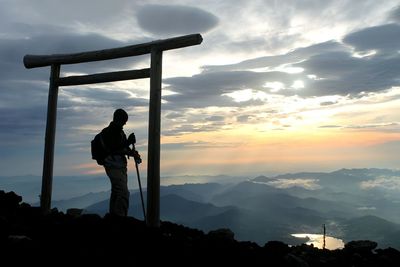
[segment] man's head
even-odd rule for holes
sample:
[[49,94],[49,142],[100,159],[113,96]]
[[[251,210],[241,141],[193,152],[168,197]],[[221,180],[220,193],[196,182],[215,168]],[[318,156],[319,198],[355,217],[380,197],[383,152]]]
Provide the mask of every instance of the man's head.
[[113,122],[116,123],[121,126],[125,125],[128,120],[128,114],[122,109],[116,109],[113,115]]

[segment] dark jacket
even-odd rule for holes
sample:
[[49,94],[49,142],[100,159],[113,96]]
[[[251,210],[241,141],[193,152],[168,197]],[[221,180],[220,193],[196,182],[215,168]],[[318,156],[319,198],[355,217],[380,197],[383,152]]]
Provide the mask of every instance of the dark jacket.
[[103,129],[102,132],[103,142],[104,140],[105,145],[109,151],[113,154],[120,154],[121,150],[123,150],[128,147],[127,137],[126,136],[123,130],[122,126],[120,126],[116,124],[112,121],[113,122],[110,122],[109,126]]
[[126,156],[125,156],[128,150],[128,145],[127,138],[123,130],[122,126],[117,125],[113,122],[111,122],[108,127],[104,128],[102,132],[103,141],[105,146],[110,152],[110,156],[106,157],[104,167],[110,167],[121,168],[126,167],[127,163]]

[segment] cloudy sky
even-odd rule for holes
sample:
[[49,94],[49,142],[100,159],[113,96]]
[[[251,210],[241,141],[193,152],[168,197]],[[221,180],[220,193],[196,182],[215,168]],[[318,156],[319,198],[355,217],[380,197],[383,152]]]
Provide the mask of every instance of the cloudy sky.
[[[161,175],[188,174],[262,174],[301,171],[331,171],[339,168],[368,167],[398,168],[400,164],[400,39],[400,6],[397,0],[303,0],[251,0],[247,1],[231,0],[171,0],[167,1],[101,0],[94,1],[70,0],[0,0],[0,175],[41,175],[48,90],[49,68],[25,69],[21,60],[25,54],[46,54],[69,53],[118,47],[200,32],[204,40],[201,45],[165,52],[163,56],[163,81]],[[90,141],[95,134],[110,122],[114,108],[125,108],[131,117],[125,128],[127,133],[135,131],[138,141],[137,147],[143,156],[142,173],[146,172],[149,80],[140,80],[60,88],[59,99],[54,174],[59,175],[77,175],[103,172],[90,157]],[[150,66],[147,56],[84,64],[61,66],[62,76],[144,68]]]

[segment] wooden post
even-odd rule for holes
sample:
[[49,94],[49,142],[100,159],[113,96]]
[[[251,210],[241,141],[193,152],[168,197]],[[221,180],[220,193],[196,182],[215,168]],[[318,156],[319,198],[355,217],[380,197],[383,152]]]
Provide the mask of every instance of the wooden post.
[[126,71],[113,72],[94,74],[90,75],[76,76],[72,76],[60,78],[57,80],[58,86],[65,86],[78,85],[87,84],[100,83],[117,81],[128,80],[138,79],[145,78],[150,78],[150,69],[146,67],[146,69]]
[[161,116],[161,92],[162,70],[162,51],[154,47],[151,51],[150,84],[149,122],[148,154],[147,181],[147,225],[151,227],[159,227],[160,223],[160,138]]
[[123,47],[93,51],[70,54],[42,55],[25,55],[23,60],[26,68],[32,68],[48,66],[55,64],[72,64],[97,61],[113,59],[148,54],[156,47],[158,50],[163,51],[186,47],[200,44],[202,41],[202,36],[198,33],[189,35],[172,38],[145,43]]
[[47,118],[45,138],[44,160],[43,165],[42,187],[40,201],[41,208],[43,213],[49,213],[51,206],[52,183],[53,177],[54,149],[55,140],[56,122],[57,109],[58,89],[57,81],[59,77],[60,71],[60,65],[54,63],[51,67],[51,71],[49,87]]

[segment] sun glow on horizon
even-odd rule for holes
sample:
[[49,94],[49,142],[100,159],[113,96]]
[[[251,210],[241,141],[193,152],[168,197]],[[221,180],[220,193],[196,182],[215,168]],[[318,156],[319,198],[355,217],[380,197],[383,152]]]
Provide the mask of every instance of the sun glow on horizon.
[[[284,97],[270,94],[251,89],[245,89],[226,94],[238,103],[253,100],[260,100],[265,102],[249,107],[209,107],[201,110],[189,109],[177,119],[165,118],[162,132],[169,129],[179,129],[180,125],[184,126],[180,133],[162,136],[161,166],[163,172],[171,174],[175,172],[183,174],[215,174],[259,171],[261,173],[271,169],[284,172],[291,170],[295,171],[302,167],[311,170],[324,170],[345,167],[361,167],[376,166],[375,164],[388,164],[383,166],[396,166],[395,161],[388,159],[394,155],[386,152],[391,142],[400,142],[400,118],[396,112],[400,103],[398,87],[381,94],[366,94],[360,98],[351,98],[343,96],[328,96],[303,99],[297,96]],[[86,174],[100,174],[105,171],[94,164],[77,164],[73,170]],[[142,140],[142,152],[145,161],[147,140]],[[80,131],[94,131],[94,125],[88,125]],[[141,124],[132,120],[127,127],[134,128]],[[218,120],[214,121],[206,118],[217,115]],[[198,118],[189,123],[186,118]],[[143,107],[141,112],[147,112],[147,107]],[[244,115],[242,121],[236,118]],[[143,172],[147,166],[142,165]]]

